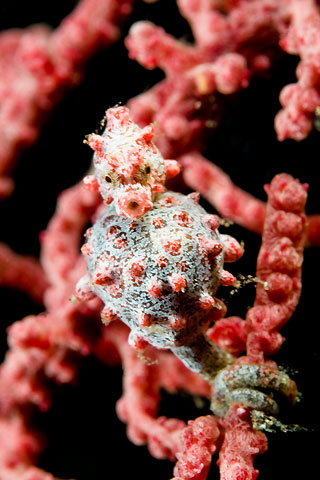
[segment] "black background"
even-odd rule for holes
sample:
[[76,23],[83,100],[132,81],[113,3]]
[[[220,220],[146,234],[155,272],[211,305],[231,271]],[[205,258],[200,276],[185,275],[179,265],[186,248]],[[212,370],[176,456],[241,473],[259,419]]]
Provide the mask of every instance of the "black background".
[[[121,40],[109,49],[101,52],[90,60],[84,82],[70,92],[51,114],[42,131],[39,141],[23,154],[15,171],[16,188],[12,196],[0,204],[1,226],[1,239],[20,253],[38,255],[39,251],[38,235],[46,226],[54,211],[56,199],[59,192],[79,181],[89,167],[91,152],[82,142],[83,137],[97,128],[105,109],[146,90],[163,77],[161,70],[147,71],[133,61],[128,60],[126,50]],[[109,369],[89,357],[82,363],[78,385],[58,388],[51,412],[37,415],[36,421],[49,437],[47,447],[40,459],[40,466],[63,478],[76,478],[80,480],[99,480],[115,474],[119,479],[129,474],[142,480],[152,478],[170,479],[172,475],[172,463],[151,458],[145,447],[136,447],[127,440],[124,426],[115,415],[114,406],[121,393],[121,368]],[[307,213],[320,213],[318,164],[320,133],[315,131],[305,140],[299,143],[290,140],[278,143],[273,127],[273,119],[280,106],[278,100],[279,92],[284,85],[295,81],[295,68],[298,62],[298,57],[283,56],[273,67],[268,77],[253,80],[249,88],[229,99],[220,125],[210,138],[206,148],[206,155],[224,169],[238,185],[261,199],[265,199],[263,184],[270,182],[275,174],[285,171],[310,184]],[[286,421],[297,423],[308,428],[306,432],[269,435],[269,452],[258,457],[255,464],[260,470],[260,480],[308,477],[317,472],[319,436],[319,409],[318,405],[319,353],[318,345],[320,248],[306,249],[301,301],[292,319],[283,331],[287,339],[276,360],[290,369],[303,395],[302,401],[292,410],[283,414]],[[44,1],[0,0],[0,28],[22,28],[34,23],[47,23],[54,27],[77,5],[75,0]],[[140,19],[149,19],[177,37],[192,41],[192,36],[187,22],[180,16],[173,1],[162,0],[154,4],[137,3],[129,22],[123,29],[124,37],[131,23]],[[41,311],[40,307],[32,303],[24,294],[2,289],[0,298],[2,311],[0,339],[2,355],[6,349],[5,327],[27,314]],[[231,268],[234,273],[254,274],[260,238],[234,225],[228,232],[245,241],[246,251],[244,258]],[[192,399],[184,395],[170,396],[165,393],[160,413],[169,416],[176,416],[186,420],[210,412],[206,409],[197,410]],[[228,298],[227,289],[221,294],[227,301],[230,314],[244,315],[254,300],[254,286],[246,286],[236,296]],[[219,479],[217,467],[213,464],[209,479]],[[212,207],[202,203],[212,211]]]

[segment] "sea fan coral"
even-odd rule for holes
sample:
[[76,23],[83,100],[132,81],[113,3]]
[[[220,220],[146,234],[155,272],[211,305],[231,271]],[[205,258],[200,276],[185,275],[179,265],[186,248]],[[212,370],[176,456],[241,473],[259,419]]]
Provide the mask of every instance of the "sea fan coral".
[[[155,3],[116,2],[121,11],[119,17],[112,1],[96,0],[96,17],[90,15],[91,1],[78,2],[84,9],[76,23],[66,22],[60,32],[76,31],[74,38],[83,39],[80,62],[75,50],[59,39],[59,47],[73,63],[63,62],[65,76],[56,77],[57,71],[48,60],[48,30],[41,27],[24,36],[21,69],[16,77],[18,33],[1,37],[0,94],[4,141],[1,195],[12,192],[11,172],[16,184],[14,192],[1,203],[2,241],[12,247],[0,246],[1,303],[3,307],[2,338],[3,353],[7,348],[4,329],[8,326],[9,351],[1,371],[0,388],[0,479],[53,479],[34,464],[58,477],[97,478],[111,473],[124,476],[129,466],[132,476],[171,478],[173,463],[150,458],[178,459],[173,473],[177,479],[207,477],[212,456],[220,450],[219,467],[223,479],[254,479],[259,468],[261,478],[280,478],[315,474],[318,419],[317,399],[314,390],[318,359],[314,320],[318,285],[316,279],[319,250],[309,244],[320,244],[317,215],[305,222],[302,210],[289,202],[296,195],[287,195],[290,206],[271,201],[266,211],[263,185],[283,170],[309,184],[307,214],[319,213],[315,155],[319,139],[317,130],[319,92],[317,27],[319,2],[308,0],[242,0],[182,1],[175,3],[163,0]],[[128,105],[141,129],[153,121],[157,144],[165,158],[181,162],[182,174],[170,179],[167,185],[177,198],[198,189],[203,196],[199,202],[210,214],[228,217],[219,228],[223,235],[232,235],[244,244],[245,255],[229,269],[237,279],[236,285],[218,290],[228,309],[228,316],[217,321],[207,335],[234,357],[246,352],[246,361],[267,362],[264,368],[249,371],[253,387],[274,383],[275,359],[284,371],[282,388],[291,400],[297,392],[288,377],[295,379],[303,398],[293,409],[276,397],[282,423],[299,424],[308,431],[268,435],[269,451],[252,462],[254,456],[266,450],[266,436],[252,427],[249,409],[232,406],[222,421],[211,415],[208,383],[185,368],[167,351],[146,350],[138,356],[128,344],[128,328],[116,321],[104,329],[100,321],[101,302],[95,298],[87,302],[75,302],[75,285],[86,270],[79,251],[83,233],[97,217],[101,197],[94,191],[85,191],[81,185],[69,188],[86,176],[86,184],[94,190],[90,150],[83,139],[95,148],[102,131],[98,124],[106,109],[120,102]],[[40,21],[56,27],[76,2],[56,3],[51,9],[33,2],[1,2],[2,27],[24,27]],[[215,394],[222,415],[231,398],[243,400],[247,386],[240,380],[245,368],[240,361],[216,377]],[[284,339],[278,331],[293,312],[301,290],[300,273],[303,234],[298,225],[308,226],[301,302],[283,333],[288,338],[272,361],[268,357],[278,351]],[[261,232],[266,212],[269,219],[278,216],[259,256],[257,278],[255,265],[261,241],[260,236],[247,231]],[[132,223],[151,211],[139,211],[139,197],[117,205],[121,212],[133,211]],[[120,40],[113,48],[92,54],[105,45],[101,39],[115,40],[120,31],[113,28],[127,19],[132,3],[133,11]],[[281,108],[277,100],[283,86],[296,82],[295,67],[299,61],[298,84],[286,86],[279,98],[284,109],[275,122],[280,140],[290,136],[301,141],[277,142],[272,121]],[[123,40],[131,23],[148,19],[132,26],[126,42],[130,55],[148,68],[161,67],[165,72],[165,80],[160,70],[149,71],[128,60]],[[172,271],[168,285],[174,291],[185,289],[183,271],[177,278]],[[124,427],[113,415],[115,402],[118,416],[127,426],[127,437],[137,445],[147,444],[150,452],[127,443]],[[43,121],[54,105],[58,105],[32,149],[22,151],[37,139]],[[266,417],[254,417],[255,426],[276,429],[276,423],[266,424]],[[143,267],[138,261],[130,264],[130,273],[137,279]],[[268,265],[264,263],[275,233],[277,246]],[[157,192],[143,191],[148,202],[153,202]],[[25,255],[39,256],[39,231],[41,246],[41,264]],[[218,477],[214,456],[209,478]],[[124,369],[122,398],[120,382],[120,361]],[[104,320],[113,319],[113,312],[104,310]],[[91,24],[90,36],[80,34]],[[268,415],[277,413],[271,401]],[[47,450],[40,431],[47,433]],[[83,83],[67,94],[71,86],[78,85],[82,75]],[[177,221],[188,222],[188,218],[177,215]],[[23,76],[26,66],[31,84]],[[153,184],[162,184],[162,173]],[[97,136],[86,137],[98,127]],[[232,219],[245,227],[232,226]],[[41,87],[37,96],[35,78]],[[83,65],[91,57],[86,70]]]

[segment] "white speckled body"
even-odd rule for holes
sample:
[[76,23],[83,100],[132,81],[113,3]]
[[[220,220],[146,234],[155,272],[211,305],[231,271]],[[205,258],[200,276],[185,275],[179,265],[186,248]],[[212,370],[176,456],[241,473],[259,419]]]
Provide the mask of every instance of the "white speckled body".
[[[95,272],[108,272],[106,281],[102,284],[92,284],[92,289],[117,316],[130,327],[133,333],[144,338],[153,345],[160,348],[171,348],[179,344],[185,336],[196,335],[199,331],[202,318],[207,315],[207,311],[199,308],[199,298],[208,295],[214,295],[219,285],[219,279],[223,266],[223,251],[212,258],[201,244],[201,240],[211,241],[221,245],[219,234],[205,225],[206,211],[188,196],[170,192],[157,195],[153,208],[137,221],[117,215],[113,204],[108,207],[90,230],[88,237],[88,244],[91,253],[86,256],[90,277],[94,278]],[[187,285],[179,291],[174,291],[167,280],[174,274],[181,274]],[[143,267],[142,274],[133,278],[129,271],[133,261],[138,261]],[[161,286],[161,294],[156,297],[147,292],[153,282]],[[183,327],[178,329],[172,328],[172,321],[178,317],[186,322]],[[141,319],[147,315],[152,319],[149,326],[141,326]],[[170,249],[171,244],[181,246],[175,250]]]

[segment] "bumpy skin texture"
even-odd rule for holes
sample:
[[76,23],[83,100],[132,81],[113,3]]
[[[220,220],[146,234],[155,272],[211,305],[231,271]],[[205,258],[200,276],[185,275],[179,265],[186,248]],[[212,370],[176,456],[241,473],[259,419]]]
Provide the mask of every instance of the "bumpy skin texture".
[[237,241],[228,235],[218,235],[219,220],[217,216],[209,215],[198,205],[199,197],[194,193],[187,196],[172,192],[157,193],[164,189],[165,177],[178,173],[176,162],[163,159],[159,151],[151,141],[153,134],[153,126],[147,126],[142,130],[132,122],[127,107],[116,107],[106,111],[107,127],[102,136],[92,135],[88,136],[88,143],[95,151],[94,160],[95,176],[86,177],[85,183],[89,189],[99,188],[101,194],[107,203],[113,202],[87,233],[87,242],[82,249],[87,261],[89,275],[79,281],[77,294],[79,298],[90,298],[92,292],[102,299],[105,305],[101,315],[106,323],[118,317],[131,328],[129,343],[142,351],[148,343],[158,348],[169,348],[193,371],[211,380],[219,369],[233,362],[233,357],[204,337],[204,327],[210,320],[209,311],[215,311],[215,317],[221,317],[224,305],[214,297],[220,283],[231,286],[235,280],[234,276],[223,269],[223,262],[236,260],[244,253]]
[[152,208],[156,193],[164,191],[164,184],[166,179],[179,173],[180,168],[176,160],[164,160],[158,149],[151,141],[154,135],[154,126],[148,125],[143,130],[133,123],[129,116],[129,110],[125,107],[109,108],[106,114],[107,126],[102,136],[94,134],[88,136],[88,143],[95,152],[93,159],[95,170],[95,175],[89,175],[83,180],[90,190],[94,190],[98,187],[106,205],[114,200],[117,214],[134,219],[138,219]]
[[[223,263],[222,246],[218,232],[210,230],[204,223],[206,212],[190,198],[170,191],[159,195],[152,209],[137,222],[117,215],[113,204],[107,208],[89,232],[88,237],[89,253],[87,261],[94,292],[103,300],[107,308],[114,311],[132,330],[131,338],[137,336],[145,337],[152,345],[160,348],[177,346],[186,335],[191,336],[195,335],[200,327],[202,318],[207,315],[207,308],[202,306],[216,291],[219,285],[219,278]],[[211,256],[201,245],[201,240],[216,246],[217,256]]]
[[[266,450],[266,438],[258,429],[272,430],[274,426],[287,430],[291,426],[284,426],[273,417],[279,413],[279,407],[270,392],[277,392],[294,404],[297,397],[297,385],[270,360],[247,356],[237,360],[231,355],[247,342],[247,355],[250,351],[248,340],[252,335],[251,329],[244,328],[245,321],[235,317],[217,320],[230,327],[235,320],[236,325],[231,334],[233,341],[220,340],[221,333],[214,327],[206,334],[206,328],[211,320],[223,316],[223,304],[214,297],[220,283],[227,285],[234,282],[234,277],[222,268],[225,261],[236,261],[243,251],[234,238],[218,233],[219,218],[208,214],[198,204],[198,196],[194,193],[187,196],[169,191],[153,194],[151,208],[145,209],[142,195],[136,210],[121,211],[121,198],[133,187],[137,190],[150,185],[146,182],[139,184],[133,176],[124,178],[123,173],[132,171],[137,155],[129,156],[136,139],[143,139],[142,130],[132,124],[126,107],[110,109],[107,113],[108,125],[102,137],[89,136],[89,144],[96,152],[95,162],[97,182],[93,176],[84,182],[89,189],[98,188],[109,205],[87,233],[87,241],[81,249],[87,261],[88,273],[78,284],[77,294],[80,299],[91,299],[94,293],[103,301],[102,320],[107,324],[118,318],[130,327],[129,344],[138,350],[149,352],[151,363],[155,357],[150,346],[162,349],[169,349],[191,370],[211,383],[211,410],[220,420],[226,439],[222,447],[219,460],[223,478],[233,480],[237,478],[255,479],[258,473],[253,467],[254,456]],[[197,420],[201,426],[200,438],[194,438],[191,423],[182,433],[179,447],[176,435],[182,425],[176,424],[160,451],[156,447],[156,456],[175,455],[178,461],[174,471],[176,480],[183,478],[206,478],[213,451],[216,450],[220,435],[217,420],[210,416]],[[305,232],[303,211],[306,198],[306,187],[288,175],[277,175],[266,189],[269,196],[262,251],[259,257],[258,268],[261,278],[265,279],[264,262],[273,257],[266,254],[277,240],[274,230],[274,221],[279,228],[278,216],[274,216],[274,209],[285,208],[292,230],[294,214],[301,220],[301,230],[298,243],[299,257],[296,263],[295,276],[301,271],[302,253]],[[118,412],[121,418],[128,423],[128,433],[135,443],[147,442],[152,452],[154,447],[148,435],[133,418],[136,414],[130,406],[134,395],[133,378],[127,378],[127,394],[118,405]],[[147,153],[150,167],[150,178],[159,172],[164,162],[148,135],[140,144],[138,151],[141,165],[145,168]],[[266,282],[258,287],[258,298],[263,294],[268,299],[273,287]],[[113,175],[112,187],[106,186],[106,175]],[[278,296],[276,300],[285,306],[286,299]],[[288,268],[289,257],[285,256],[283,260]],[[230,345],[230,355],[222,348]],[[207,431],[202,444],[202,431]],[[150,385],[145,378],[145,387]]]
[[[125,370],[124,394],[117,407],[118,415],[128,426],[128,437],[137,444],[147,443],[151,454],[158,458],[178,458],[175,478],[205,480],[213,452],[221,446],[219,462],[222,480],[255,480],[258,472],[253,469],[253,457],[266,449],[265,435],[253,429],[250,409],[233,403],[222,421],[210,416],[199,418],[183,429],[183,421],[156,416],[162,387],[172,392],[183,389],[191,394],[210,396],[209,384],[182,365],[170,351],[147,348],[151,364],[144,363],[127,342],[129,328],[117,320],[105,329],[98,320],[101,305],[98,298],[85,304],[68,302],[76,281],[85,270],[78,248],[83,229],[97,208],[97,196],[77,186],[59,198],[57,211],[42,241],[42,262],[49,287],[40,282],[35,296],[35,274],[42,280],[42,270],[34,261],[23,263],[20,258],[3,247],[0,256],[1,283],[10,287],[15,285],[35,297],[43,297],[47,314],[27,317],[9,328],[9,352],[0,371],[0,480],[53,480],[52,476],[32,466],[44,442],[28,429],[32,405],[43,411],[49,408],[51,400],[48,382],[69,383],[75,381],[79,357],[94,353],[102,361],[113,364],[121,361]],[[193,29],[197,49],[176,41],[144,21],[131,29],[130,55],[139,58],[146,67],[161,66],[167,73],[167,79],[130,103],[141,126],[157,120],[161,134],[157,137],[163,153],[175,158],[182,153],[193,161],[183,163],[189,167],[188,185],[204,194],[210,192],[211,202],[219,211],[249,228],[261,232],[266,214],[263,254],[259,256],[258,275],[262,274],[267,244],[273,211],[248,196],[233,186],[228,178],[212,165],[203,175],[203,160],[196,151],[202,148],[207,129],[213,129],[218,122],[217,101],[212,95],[215,91],[227,95],[247,85],[249,73],[267,70],[278,46],[278,35],[274,35],[273,28],[279,33],[281,48],[302,58],[297,72],[298,84],[286,86],[280,97],[284,109],[276,124],[280,140],[289,137],[300,139],[308,134],[312,125],[314,110],[318,117],[319,91],[319,12],[316,0],[179,0],[180,7]],[[110,0],[82,0],[76,12],[52,35],[44,28],[4,33],[0,40],[2,74],[0,84],[2,145],[0,195],[7,195],[13,186],[8,176],[14,160],[21,149],[35,141],[43,118],[67,89],[79,82],[84,62],[103,41],[111,42],[116,38],[118,20],[129,13],[131,2]],[[287,295],[291,302],[283,304],[285,316],[270,316],[258,326],[259,315],[247,315],[247,322],[236,317],[219,320],[212,329],[211,338],[235,355],[245,350],[247,339],[247,362],[256,357],[258,366],[235,364],[217,375],[217,396],[228,406],[233,399],[245,403],[250,395],[240,395],[244,388],[250,389],[250,376],[264,371],[264,355],[270,355],[270,344],[259,339],[280,339],[274,346],[280,347],[281,339],[277,331],[294,307],[299,295],[300,260],[291,277],[294,295],[289,295],[290,283],[275,268],[267,291],[258,291],[256,307],[272,302]],[[121,194],[117,213],[136,220],[147,214],[158,194],[148,182],[137,181],[131,173],[124,179],[135,198],[128,201]],[[209,344],[202,335],[192,345],[172,348],[190,356]],[[177,294],[186,288],[183,279],[176,273],[170,276],[170,286]],[[319,218],[313,215],[310,242],[319,244]],[[296,251],[300,255],[296,239],[291,238],[296,218],[289,214],[287,225],[291,231],[280,235],[290,237]],[[251,387],[267,387],[263,380],[284,379],[276,369]],[[83,295],[93,296],[90,283],[83,282]],[[221,281],[232,281],[232,276],[220,271]],[[167,175],[178,168],[172,162],[165,169]],[[99,138],[92,136],[92,146],[99,145]],[[94,189],[94,178],[86,183]],[[203,305],[213,306],[208,297]],[[281,239],[281,247],[289,245]],[[129,201],[138,203],[134,209]],[[260,214],[254,215],[251,207]]]
[[[223,261],[236,261],[243,251],[233,237],[218,234],[219,218],[208,214],[198,204],[198,198],[194,193],[187,196],[168,191],[154,195],[151,209],[145,207],[144,197],[138,195],[136,209],[121,211],[122,198],[137,192],[154,184],[145,177],[142,186],[131,173],[137,171],[137,161],[145,172],[145,165],[149,166],[149,177],[155,178],[165,163],[156,147],[151,143],[152,129],[147,127],[142,130],[130,120],[128,108],[120,107],[107,110],[108,125],[102,137],[94,135],[89,137],[89,143],[95,150],[95,170],[97,181],[91,180],[88,184],[97,186],[104,198],[108,198],[111,191],[114,201],[87,232],[87,242],[82,249],[87,261],[88,273],[78,284],[78,298],[91,298],[93,293],[103,301],[102,319],[107,323],[116,318],[120,319],[130,327],[129,344],[142,351],[150,344],[155,347],[169,349],[189,368],[213,384],[212,412],[222,417],[226,414],[231,404],[238,403],[274,415],[278,414],[278,405],[267,393],[259,392],[258,388],[277,390],[294,399],[297,393],[296,386],[287,375],[273,368],[267,373],[257,365],[227,366],[234,362],[234,357],[209,340],[204,330],[212,318],[209,312],[213,312],[215,318],[221,316],[222,305],[214,296],[220,283],[227,285],[234,283],[234,276],[223,269]],[[279,183],[278,191],[283,195],[288,182],[294,186],[291,196],[300,185],[288,176],[277,176],[273,183]]]

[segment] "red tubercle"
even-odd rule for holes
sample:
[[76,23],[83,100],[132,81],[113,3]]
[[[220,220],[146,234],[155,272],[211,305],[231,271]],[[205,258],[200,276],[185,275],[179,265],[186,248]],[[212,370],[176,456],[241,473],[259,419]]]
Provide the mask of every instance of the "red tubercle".
[[283,37],[279,40],[279,45],[283,51],[287,51],[289,43],[287,37],[285,36]]
[[191,227],[192,226],[194,221],[192,217],[186,212],[185,211],[181,211],[179,212],[178,212],[173,215],[173,219],[176,221],[179,226],[187,227]]
[[208,314],[209,316],[209,320],[214,322],[222,318],[226,315],[227,309],[226,305],[223,301],[216,297],[214,298],[215,302],[213,306],[213,307]]
[[90,238],[92,234],[92,227],[90,227],[86,230],[85,235],[85,236],[87,240],[90,239]]
[[88,175],[83,178],[83,183],[86,189],[87,190],[91,192],[98,191],[99,187],[99,185],[94,175]]
[[198,303],[201,310],[210,310],[214,307],[216,303],[215,298],[208,294],[204,294],[198,299]]
[[149,344],[148,343],[142,336],[138,335],[133,331],[131,331],[129,335],[128,342],[130,346],[139,351],[143,351],[147,348]]
[[137,138],[136,139],[135,141],[137,145],[142,146],[145,144],[145,140],[144,140],[143,136],[141,136]]
[[123,292],[123,290],[119,284],[115,283],[114,278],[112,278],[109,282],[107,279],[106,286],[108,292],[112,297],[117,298],[121,297]]
[[110,282],[111,278],[108,274],[108,273],[97,272],[93,275],[92,279],[93,283],[101,286],[106,284]]
[[180,254],[181,244],[178,240],[168,240],[164,246],[165,250],[169,253],[174,256]]
[[221,235],[221,238],[223,243],[224,261],[228,263],[232,263],[238,260],[243,256],[244,250],[243,248],[235,238],[228,235]]
[[156,298],[160,298],[162,297],[163,289],[163,285],[162,281],[158,280],[151,280],[148,284],[147,288],[147,292],[153,297]]
[[102,151],[102,147],[104,143],[104,139],[102,136],[95,134],[91,134],[87,136],[87,141],[84,141],[89,145],[91,149],[98,153]]
[[236,279],[232,273],[226,270],[222,270],[220,273],[220,281],[223,286],[232,286],[235,284],[236,280]]
[[143,128],[141,133],[143,138],[144,139],[146,143],[149,143],[152,139],[154,136],[154,126],[152,125],[148,125]]
[[215,231],[220,225],[220,217],[217,215],[212,214],[208,214],[203,216],[202,223],[203,225],[208,227],[210,230]]
[[[114,284],[116,272],[114,268],[110,267],[107,262],[108,261],[105,261],[98,265],[92,277],[92,280],[94,284],[103,286],[104,285],[110,285]],[[109,255],[105,257],[109,258]]]
[[138,223],[134,221],[132,221],[128,226],[129,230],[131,231],[135,231],[138,225]]
[[166,224],[165,222],[162,218],[158,217],[154,217],[152,220],[153,225],[157,228],[163,228]]
[[143,327],[149,327],[152,325],[154,318],[153,316],[145,313],[140,313],[142,314],[138,315],[137,320],[140,326]]
[[200,193],[198,192],[193,192],[189,194],[188,193],[187,198],[193,202],[197,205],[199,204],[200,200]]
[[171,327],[175,330],[180,330],[184,328],[185,328],[187,322],[185,317],[178,315],[170,318],[169,321]]
[[180,201],[176,198],[170,195],[165,196],[167,197],[162,198],[159,202],[160,205],[163,206],[167,206],[169,207],[175,205],[179,205],[180,203]]
[[107,232],[107,236],[109,239],[113,237],[113,236],[121,231],[121,230],[120,226],[116,225],[112,225],[108,228]]
[[106,325],[108,325],[113,321],[117,319],[117,317],[116,315],[111,308],[107,307],[104,307],[102,310],[100,315],[101,317],[102,322]]
[[210,238],[203,236],[199,236],[199,245],[201,250],[206,252],[207,256],[208,256],[209,260],[213,257],[215,257],[221,253],[223,248],[221,243],[213,240]]
[[166,175],[166,179],[169,179],[174,177],[180,173],[181,168],[179,164],[176,160],[165,160],[164,163],[165,163]]
[[187,284],[186,280],[182,275],[175,273],[172,274],[172,275],[168,277],[168,281],[170,285],[174,292],[181,293],[179,292],[184,292]]
[[104,201],[105,204],[108,205],[113,201],[113,197],[111,194],[105,198]]
[[133,280],[140,278],[145,274],[145,264],[143,260],[138,258],[134,258],[132,259],[131,259],[128,265],[128,272],[132,279]]
[[89,243],[85,243],[81,248],[81,252],[85,255],[90,255],[92,252],[92,250]]
[[153,193],[153,194],[160,193],[164,192],[165,188],[162,184],[158,183],[157,185],[157,183],[153,183],[152,185],[152,182],[150,186]]
[[155,263],[161,268],[162,268],[166,267],[169,263],[168,259],[165,257],[159,256],[155,258]]
[[113,247],[117,249],[121,249],[126,248],[128,244],[127,243],[126,239],[122,237],[118,237],[120,238],[115,239],[113,243]]

